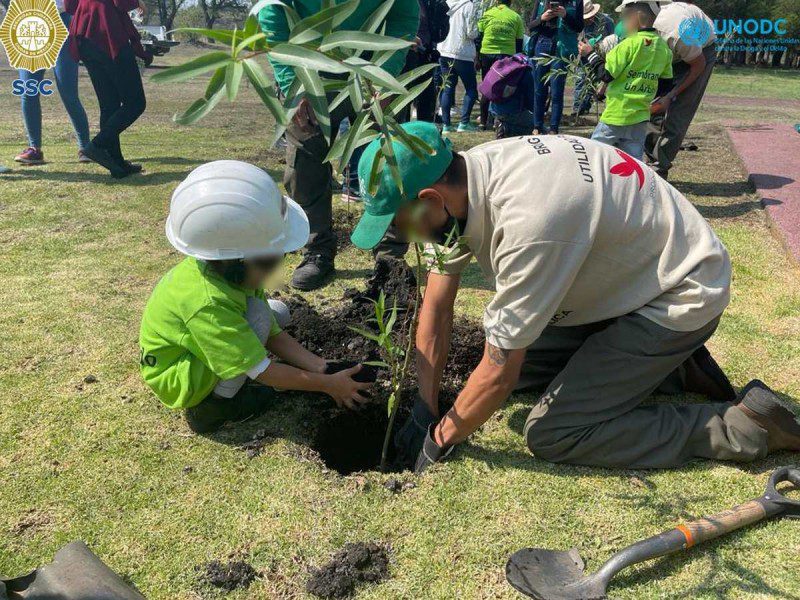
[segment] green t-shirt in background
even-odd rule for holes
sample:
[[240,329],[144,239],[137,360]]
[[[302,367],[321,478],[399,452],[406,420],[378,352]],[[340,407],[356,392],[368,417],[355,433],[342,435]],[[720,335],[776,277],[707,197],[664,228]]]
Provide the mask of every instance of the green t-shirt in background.
[[521,16],[511,8],[502,4],[498,4],[485,12],[478,21],[478,29],[483,35],[480,54],[500,54],[513,55],[516,51],[516,40],[523,38],[525,28]]
[[658,87],[658,80],[672,78],[672,52],[655,30],[647,29],[625,38],[605,56],[605,70],[615,79],[607,85],[606,98],[606,107],[600,119],[603,123],[620,126],[637,124],[650,119],[650,105],[655,98]]
[[[251,295],[266,301],[263,290],[252,290],[233,285],[217,274],[205,262],[189,257],[170,270],[157,284],[145,308],[140,330],[140,370],[145,381],[164,404],[172,408],[187,408],[199,404],[210,394],[218,382],[236,377],[259,364],[266,356],[266,350],[246,320],[247,298]],[[270,337],[281,332],[273,316]]]

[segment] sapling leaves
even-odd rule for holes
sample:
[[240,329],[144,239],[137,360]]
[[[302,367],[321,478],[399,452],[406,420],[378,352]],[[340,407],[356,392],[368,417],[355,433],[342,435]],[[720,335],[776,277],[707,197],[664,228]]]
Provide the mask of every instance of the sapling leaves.
[[193,78],[204,73],[225,65],[232,60],[229,52],[215,51],[207,54],[204,54],[181,65],[175,66],[155,74],[152,76],[152,80],[159,83],[171,83],[183,81]]

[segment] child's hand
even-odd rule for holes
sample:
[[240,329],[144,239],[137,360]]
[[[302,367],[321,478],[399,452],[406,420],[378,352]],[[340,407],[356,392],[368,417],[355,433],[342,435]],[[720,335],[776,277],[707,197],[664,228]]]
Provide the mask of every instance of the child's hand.
[[328,383],[326,393],[331,396],[339,407],[345,407],[352,410],[357,408],[359,404],[367,403],[369,400],[359,393],[368,389],[371,387],[371,383],[361,383],[354,380],[353,376],[361,370],[362,364],[358,364],[353,367],[328,375]]
[[604,100],[606,96],[607,87],[607,83],[603,82],[598,88],[596,94],[597,99],[600,100]]

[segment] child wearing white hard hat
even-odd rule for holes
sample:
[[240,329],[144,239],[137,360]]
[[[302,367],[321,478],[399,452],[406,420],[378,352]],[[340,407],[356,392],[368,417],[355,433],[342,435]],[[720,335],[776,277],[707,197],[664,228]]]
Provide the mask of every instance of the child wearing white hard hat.
[[282,330],[289,322],[289,310],[283,302],[267,299],[262,284],[281,262],[285,254],[305,246],[309,235],[308,219],[300,206],[281,194],[273,179],[265,171],[245,162],[225,160],[204,164],[192,171],[173,193],[165,232],[170,243],[187,257],[167,273],[156,286],[145,308],[140,331],[140,368],[145,381],[167,407],[185,409],[189,426],[198,433],[213,431],[229,420],[240,420],[264,412],[266,395],[241,392],[248,378],[272,388],[327,393],[338,405],[353,408],[366,399],[361,395],[370,385],[357,364],[333,373],[333,367]]

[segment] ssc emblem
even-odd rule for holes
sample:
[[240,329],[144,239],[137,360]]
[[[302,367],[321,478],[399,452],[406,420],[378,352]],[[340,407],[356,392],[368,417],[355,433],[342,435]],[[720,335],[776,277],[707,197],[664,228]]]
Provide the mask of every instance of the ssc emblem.
[[11,0],[7,13],[0,26],[0,40],[6,52],[10,65],[15,69],[22,69],[32,72],[52,68],[55,64],[59,53],[68,36],[68,32],[62,21],[54,0]]

